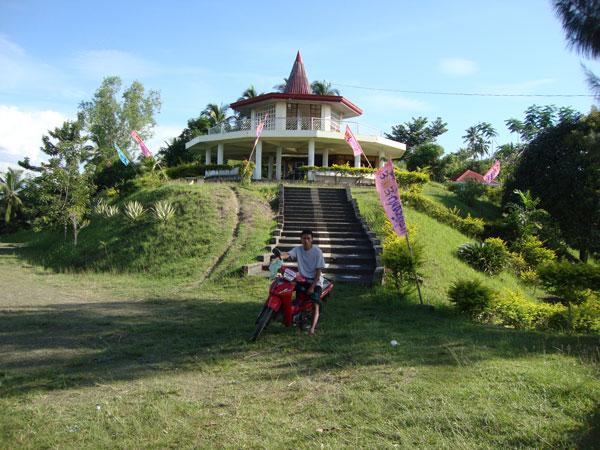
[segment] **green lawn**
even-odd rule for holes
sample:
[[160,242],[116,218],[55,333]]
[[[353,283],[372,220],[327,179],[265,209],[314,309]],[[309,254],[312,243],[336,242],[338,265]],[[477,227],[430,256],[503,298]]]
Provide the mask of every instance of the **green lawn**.
[[[424,301],[437,307],[433,313],[417,309],[415,298],[402,302],[381,287],[336,283],[313,340],[303,331],[272,324],[255,345],[248,342],[255,320],[268,291],[268,280],[238,276],[240,262],[259,254],[272,219],[247,218],[254,226],[239,225],[223,211],[211,223],[229,224],[230,251],[217,250],[220,262],[209,279],[199,284],[191,276],[157,277],[150,273],[93,270],[88,272],[46,270],[33,260],[39,253],[0,249],[0,448],[370,448],[534,449],[597,448],[600,441],[600,349],[597,336],[551,335],[474,323],[458,315],[445,298],[448,284],[461,277],[480,277],[495,288],[521,289],[518,281],[505,274],[491,280],[456,260],[453,249],[468,238],[407,207],[407,222],[418,227],[418,236],[426,248]],[[214,202],[236,195],[252,208],[239,207],[239,218],[265,207],[275,190],[267,185],[247,193],[221,184],[214,189],[230,189]],[[374,190],[352,190],[362,209],[377,223]],[[198,272],[204,274],[209,265],[197,263]],[[179,272],[175,259],[168,264]]]

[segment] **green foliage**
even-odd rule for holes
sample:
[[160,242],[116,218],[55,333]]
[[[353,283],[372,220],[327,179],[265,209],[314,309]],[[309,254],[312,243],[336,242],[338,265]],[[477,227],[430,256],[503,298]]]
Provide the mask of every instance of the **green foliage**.
[[440,158],[444,153],[443,147],[437,144],[431,143],[426,143],[416,147],[411,153],[406,163],[408,171],[414,171],[420,168],[430,167],[433,173],[439,172],[440,167]]
[[421,145],[426,144],[434,143],[438,137],[447,131],[447,123],[443,122],[439,117],[428,125],[428,119],[423,117],[413,118],[411,122],[407,122],[402,125],[392,126],[392,134],[386,134],[386,137],[406,144],[407,150],[402,159],[410,159],[414,150]]
[[199,152],[186,149],[186,144],[194,138],[201,135],[206,135],[211,126],[211,122],[209,118],[201,116],[195,119],[189,119],[187,123],[187,127],[182,131],[178,137],[174,138],[166,148],[161,148],[158,153],[164,162],[168,167],[172,167],[183,164],[190,163],[200,163],[202,156]]
[[120,100],[118,97],[122,88],[122,80],[116,76],[104,78],[101,85],[96,91],[91,101],[81,102],[79,106],[84,123],[90,139],[96,146],[96,151],[91,161],[93,165],[99,168],[103,168],[107,162],[114,158],[115,144],[127,154],[133,142],[130,136],[131,131],[136,130],[141,139],[146,139],[152,136],[152,129],[156,124],[154,117],[161,109],[160,93],[151,89],[148,93],[140,82],[135,81],[127,88],[123,92]]
[[449,300],[456,305],[457,309],[462,313],[474,318],[479,318],[488,310],[492,302],[493,295],[493,291],[478,280],[461,280],[452,285],[448,292]]
[[99,191],[101,191],[112,188],[123,194],[127,190],[126,186],[128,181],[133,180],[136,176],[136,172],[133,166],[133,162],[126,166],[116,157],[112,157],[105,166],[95,171],[93,178],[94,183]]
[[482,157],[488,154],[492,141],[497,135],[497,133],[490,123],[482,122],[470,127],[466,131],[466,135],[462,137],[467,146],[467,152],[470,156],[475,157],[477,156]]
[[203,176],[207,170],[231,170],[233,166],[222,164],[185,163],[174,167],[169,167],[165,169],[165,172],[170,179],[175,179],[179,178]]
[[504,243],[501,239],[495,238],[491,238],[483,242],[476,242],[466,243],[460,246],[457,251],[459,258],[478,270],[493,276],[501,272],[506,264],[508,252]]
[[544,286],[549,292],[574,304],[580,304],[586,301],[590,296],[590,291],[600,292],[600,266],[582,263],[576,264],[572,264],[567,261],[561,261],[559,262],[549,262],[539,269],[539,276]]
[[503,190],[498,187],[496,187],[486,186],[485,191],[485,197],[492,203],[497,206],[501,206],[502,196],[502,191]]
[[134,222],[139,220],[142,218],[146,211],[141,203],[137,201],[131,201],[126,203],[124,207],[124,212],[127,218]]
[[429,199],[421,194],[409,191],[402,194],[402,198],[403,202],[435,219],[456,229],[469,236],[475,237],[481,235],[484,229],[484,221],[480,219],[471,217],[470,214],[465,218],[460,217],[457,211],[446,208]]
[[552,261],[556,256],[554,251],[545,248],[540,240],[536,236],[526,235],[519,240],[513,243],[513,247],[514,251],[518,252],[530,267],[537,270],[540,267],[546,263]]
[[506,181],[504,203],[511,201],[510,196],[515,189],[523,191],[530,190],[532,196],[540,198],[540,207],[547,211],[558,222],[564,238],[570,246],[580,251],[580,259],[586,261],[587,255],[600,247],[600,179],[597,168],[600,164],[600,142],[597,138],[600,128],[600,113],[595,108],[587,116],[567,115],[558,124],[548,126],[531,140],[525,148],[513,177]]
[[388,219],[384,226],[386,236],[381,257],[382,264],[387,270],[385,275],[388,282],[391,281],[395,287],[397,294],[400,299],[405,299],[416,285],[415,280],[418,276],[417,271],[423,266],[423,248],[415,237],[416,233],[415,228],[409,228],[409,233],[411,240],[411,249],[409,249],[408,244],[405,237],[398,237]]
[[21,199],[21,191],[23,190],[25,183],[25,179],[21,178],[23,171],[9,168],[3,176],[0,172],[0,203],[5,207],[4,222],[9,225],[11,217],[16,213],[16,211],[23,203]]
[[546,106],[531,105],[525,112],[525,117],[523,121],[514,118],[508,119],[505,122],[510,131],[519,135],[522,141],[529,143],[540,136],[544,132],[558,125],[563,122],[568,122],[577,121],[581,115],[570,107],[562,107],[558,108],[554,105],[544,105]]
[[485,184],[468,181],[464,183],[453,183],[448,185],[447,188],[449,191],[454,193],[460,201],[470,206],[474,206],[476,200],[482,197],[487,191],[487,187]]
[[320,81],[314,81],[310,84],[313,95],[323,95],[340,96],[339,90],[335,88],[332,88],[331,83],[325,80]]
[[120,212],[120,208],[116,205],[107,205],[104,211],[104,215],[105,217],[110,218],[118,216]]
[[239,167],[240,183],[241,186],[246,187],[250,185],[251,183],[252,171],[253,173],[255,166],[255,162],[244,160],[236,166]]

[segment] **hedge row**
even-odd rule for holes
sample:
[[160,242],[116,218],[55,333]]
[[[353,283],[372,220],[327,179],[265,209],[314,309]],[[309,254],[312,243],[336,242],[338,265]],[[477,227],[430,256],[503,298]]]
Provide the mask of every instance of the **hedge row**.
[[520,329],[533,329],[541,331],[564,331],[570,329],[571,331],[587,333],[600,331],[600,301],[597,296],[591,296],[583,303],[571,306],[571,323],[569,327],[569,308],[561,304],[535,303],[526,300],[520,292],[516,293],[506,289],[503,295],[484,287],[479,281],[472,281],[459,281],[452,286],[449,292],[450,299],[461,312],[477,320],[495,323]]
[[471,217],[469,213],[465,219],[457,214],[458,210],[452,210],[440,205],[426,197],[414,191],[409,191],[402,194],[402,201],[407,205],[419,211],[424,213],[440,222],[450,226],[469,236],[477,237],[483,233],[485,222],[481,219]]
[[[400,189],[411,189],[420,188],[431,180],[426,173],[402,171],[395,169],[395,173],[398,185]],[[304,171],[329,172],[333,172],[339,175],[345,174],[348,175],[363,175],[376,173],[377,169],[373,169],[366,167],[362,167],[358,168],[347,165],[334,165],[326,167],[302,166],[297,170]]]
[[229,165],[225,164],[210,164],[192,163],[188,163],[173,167],[166,168],[165,172],[170,179],[189,177],[203,176],[207,170],[231,170],[234,166]]

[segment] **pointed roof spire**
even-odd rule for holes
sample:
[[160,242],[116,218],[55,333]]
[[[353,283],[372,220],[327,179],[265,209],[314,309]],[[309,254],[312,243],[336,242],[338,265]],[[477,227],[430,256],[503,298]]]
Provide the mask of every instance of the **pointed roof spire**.
[[312,90],[308,81],[300,53],[298,50],[296,59],[289,77],[285,88],[284,93],[312,94]]

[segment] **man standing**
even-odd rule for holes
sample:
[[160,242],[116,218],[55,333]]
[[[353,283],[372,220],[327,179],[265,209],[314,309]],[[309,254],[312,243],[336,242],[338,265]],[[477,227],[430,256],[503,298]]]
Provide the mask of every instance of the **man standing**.
[[322,269],[326,267],[322,251],[317,246],[313,246],[313,234],[311,230],[303,230],[301,234],[301,245],[294,248],[288,252],[281,253],[281,260],[289,259],[298,261],[298,271],[306,280],[307,289],[306,294],[313,304],[313,319],[309,331],[309,337],[313,337],[315,328],[318,321],[321,303],[320,298],[322,291],[323,284]]

